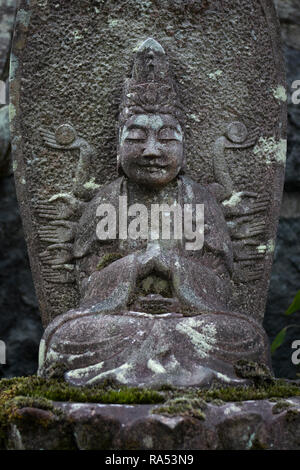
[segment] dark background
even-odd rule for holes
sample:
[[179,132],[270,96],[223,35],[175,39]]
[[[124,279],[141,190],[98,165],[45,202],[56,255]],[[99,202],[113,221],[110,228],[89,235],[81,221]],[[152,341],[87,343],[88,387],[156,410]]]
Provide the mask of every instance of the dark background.
[[[285,185],[273,267],[264,325],[271,342],[282,328],[289,325],[285,341],[273,356],[273,367],[276,377],[296,378],[300,371],[300,366],[293,365],[291,361],[292,350],[291,343],[296,339],[300,339],[300,312],[287,317],[283,314],[300,288],[300,114],[300,106],[291,103],[291,85],[294,80],[300,80],[300,0],[275,0],[281,22],[284,52],[285,54],[289,97],[288,114],[288,154]],[[7,162],[8,157],[6,137],[1,132],[5,125],[3,107],[0,112],[0,340],[5,341],[7,350],[7,365],[0,365],[0,378],[32,374],[36,372],[39,342],[43,332],[29,266],[29,262],[16,197],[12,173]],[[9,30],[10,24],[4,24],[5,19],[4,15],[6,6],[14,2],[8,0],[0,1],[0,27]],[[6,80],[8,73],[7,63],[0,70],[0,80]],[[0,43],[0,52],[4,53]]]

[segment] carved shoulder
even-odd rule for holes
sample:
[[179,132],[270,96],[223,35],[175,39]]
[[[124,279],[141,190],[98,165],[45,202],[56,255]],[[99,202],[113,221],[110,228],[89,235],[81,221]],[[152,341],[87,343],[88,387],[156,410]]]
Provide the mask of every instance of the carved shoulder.
[[97,217],[97,209],[102,204],[110,204],[116,209],[118,208],[120,192],[121,192],[121,186],[124,178],[120,177],[109,184],[100,189],[96,195],[87,205],[77,226],[73,252],[75,258],[81,258],[90,252],[95,244],[99,243],[96,233]]

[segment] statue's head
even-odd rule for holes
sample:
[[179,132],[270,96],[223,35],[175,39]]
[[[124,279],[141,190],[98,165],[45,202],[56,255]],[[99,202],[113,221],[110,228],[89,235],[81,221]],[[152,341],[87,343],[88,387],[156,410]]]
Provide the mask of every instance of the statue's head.
[[124,91],[119,121],[118,166],[119,174],[124,174],[131,180],[141,185],[151,188],[161,188],[177,177],[179,173],[184,171],[184,148],[183,115],[182,108],[179,102],[172,82],[169,76],[169,68],[167,58],[164,50],[158,42],[152,39],[147,39],[138,50],[134,64],[132,78],[125,82]]

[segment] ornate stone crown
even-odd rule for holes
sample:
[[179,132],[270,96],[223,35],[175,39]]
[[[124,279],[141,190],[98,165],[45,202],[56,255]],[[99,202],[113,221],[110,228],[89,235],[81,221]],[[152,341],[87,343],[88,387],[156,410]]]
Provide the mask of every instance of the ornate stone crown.
[[126,80],[124,84],[123,95],[121,103],[119,121],[121,125],[131,116],[135,114],[152,113],[157,113],[172,114],[183,124],[184,115],[182,106],[179,101],[173,82],[170,76],[168,59],[163,48],[156,40],[149,38],[138,49],[136,55],[133,68],[132,77]]

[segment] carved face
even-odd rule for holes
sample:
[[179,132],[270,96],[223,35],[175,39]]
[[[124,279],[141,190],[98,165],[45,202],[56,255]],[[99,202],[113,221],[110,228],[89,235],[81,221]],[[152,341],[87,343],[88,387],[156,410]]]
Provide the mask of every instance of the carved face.
[[119,149],[120,163],[124,172],[128,178],[141,185],[145,185],[151,188],[158,188],[164,186],[174,179],[178,174],[183,164],[183,133],[180,125],[176,118],[171,115],[163,114],[144,114],[142,115],[135,115],[128,119],[121,131]]

